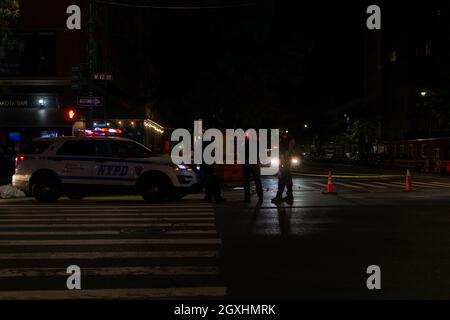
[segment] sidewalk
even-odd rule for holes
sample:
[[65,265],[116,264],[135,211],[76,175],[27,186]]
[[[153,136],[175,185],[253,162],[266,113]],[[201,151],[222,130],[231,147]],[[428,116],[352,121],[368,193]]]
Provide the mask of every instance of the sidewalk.
[[[406,176],[406,169],[390,169],[375,167],[361,165],[345,164],[322,162],[309,162],[301,165],[299,169],[293,170],[294,173],[301,174],[327,174],[330,169],[334,176],[339,175],[351,175],[356,176],[360,175],[369,176],[371,175],[375,176],[379,175]],[[411,171],[412,175],[417,177],[438,179],[441,178],[446,179],[450,178],[449,174],[429,172],[427,173],[423,172]]]

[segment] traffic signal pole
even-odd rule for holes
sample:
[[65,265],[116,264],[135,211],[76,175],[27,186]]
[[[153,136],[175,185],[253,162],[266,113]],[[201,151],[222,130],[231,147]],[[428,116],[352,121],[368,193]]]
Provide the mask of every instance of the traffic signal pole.
[[[94,88],[93,77],[94,69],[93,71],[94,65],[95,44],[94,35],[94,19],[93,4],[93,0],[89,0],[89,10],[88,33],[88,93],[89,97],[94,97]],[[86,128],[93,130],[93,107],[88,107],[86,115]]]

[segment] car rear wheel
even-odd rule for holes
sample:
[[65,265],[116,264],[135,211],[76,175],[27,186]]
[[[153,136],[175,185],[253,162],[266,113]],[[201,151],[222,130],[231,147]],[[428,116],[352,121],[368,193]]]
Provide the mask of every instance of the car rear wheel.
[[160,176],[151,176],[146,178],[141,185],[141,194],[144,200],[148,202],[160,202],[165,201],[169,199],[171,187],[170,182],[167,178]]
[[48,176],[44,176],[36,179],[32,186],[32,191],[33,195],[37,201],[42,202],[53,202],[57,201],[60,196],[60,183],[56,178]]
[[86,196],[83,194],[70,194],[66,196],[71,200],[81,200]]

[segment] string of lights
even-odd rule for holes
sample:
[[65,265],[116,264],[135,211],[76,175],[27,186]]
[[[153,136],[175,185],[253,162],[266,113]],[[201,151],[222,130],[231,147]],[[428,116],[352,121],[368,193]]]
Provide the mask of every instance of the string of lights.
[[157,132],[160,133],[164,133],[163,127],[160,126],[156,123],[148,119],[144,121],[144,125],[149,128],[153,129]]

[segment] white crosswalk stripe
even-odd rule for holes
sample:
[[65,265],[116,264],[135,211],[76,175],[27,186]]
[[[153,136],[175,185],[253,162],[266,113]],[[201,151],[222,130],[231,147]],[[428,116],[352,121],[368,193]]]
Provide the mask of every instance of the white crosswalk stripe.
[[[351,181],[347,182],[337,181],[333,181],[333,184],[337,190],[369,190],[367,191],[376,190],[386,190],[393,189],[400,190],[405,188],[406,182],[404,181],[394,181],[386,180],[380,181],[366,181],[362,182],[358,181]],[[435,181],[419,181],[412,179],[412,185],[414,189],[429,189],[450,188],[450,183],[441,182]],[[328,187],[326,183],[310,181],[309,185],[322,188],[321,189]]]
[[193,221],[200,221],[204,222],[209,221],[214,221],[214,217],[203,217],[199,218],[195,217],[184,218],[137,218],[133,217],[123,218],[98,218],[94,217],[88,218],[85,217],[81,218],[70,218],[66,217],[58,218],[54,217],[48,218],[19,218],[21,219],[1,218],[0,216],[0,223],[11,222],[21,222],[25,221],[30,222],[91,222],[99,221],[101,219],[102,222],[139,222],[139,221],[146,222],[170,222]]
[[59,240],[0,240],[0,247],[5,246],[54,246],[75,246],[80,245],[91,246],[99,245],[103,246],[118,245],[147,245],[170,244],[182,245],[185,244],[221,244],[221,240],[216,238],[208,239],[193,239],[187,238],[189,239],[123,239],[125,240],[117,239],[109,239],[103,240],[95,239],[73,240],[57,239]]
[[430,185],[434,185],[440,187],[450,187],[450,183],[434,182],[429,182]]
[[[83,275],[90,276],[113,276],[146,275],[150,274],[157,275],[202,275],[200,274],[217,275],[219,272],[218,267],[190,267],[186,266],[180,267],[147,267],[141,266],[139,267],[118,267],[96,268],[83,268]],[[29,277],[46,276],[44,277],[61,276],[66,276],[67,274],[65,268],[0,268],[0,278]]]
[[0,299],[5,300],[21,299],[22,300],[39,300],[44,298],[52,300],[83,299],[147,299],[176,298],[184,298],[209,297],[222,297],[226,295],[226,288],[222,287],[199,287],[154,288],[99,289],[67,290],[39,291],[41,290],[8,291],[0,292]]
[[2,253],[0,256],[0,260],[45,260],[49,259],[56,260],[62,260],[66,259],[81,260],[113,259],[134,259],[157,258],[161,259],[170,258],[219,258],[219,251],[210,251],[204,250],[202,251],[114,251],[110,252],[106,251],[71,252],[38,252],[16,253],[17,252],[9,253]]
[[190,217],[195,216],[214,216],[214,213],[210,211],[206,212],[195,212],[191,213],[181,212],[150,213],[128,213],[130,214],[122,213],[84,213],[87,211],[84,211],[81,213],[61,211],[58,213],[36,213],[36,211],[27,211],[21,210],[21,214],[2,213],[6,211],[0,212],[0,218],[13,217],[31,217],[29,218],[38,217],[65,217],[69,216],[74,217],[103,217],[101,216],[110,217],[118,216],[137,217],[163,217],[174,216],[181,217],[186,216]]
[[365,187],[379,189],[387,189],[387,187],[386,186],[382,186],[371,183],[354,182],[354,183]]
[[361,190],[366,188],[359,186],[352,184],[348,183],[336,182],[334,183],[339,186],[343,186],[349,188]]
[[432,189],[436,188],[436,186],[433,186],[428,183],[425,183],[416,181],[412,181],[412,186],[416,186],[415,185],[419,187],[419,188],[423,188]]
[[397,190],[400,186],[404,186],[405,185],[400,185],[395,183],[389,182],[390,183],[386,182],[373,182],[373,184],[384,186],[391,188],[396,188]]
[[[166,298],[221,297],[227,294],[219,269],[221,239],[216,230],[214,208],[212,204],[183,201],[176,203],[148,205],[125,205],[95,204],[81,201],[76,204],[5,204],[0,207],[0,299],[58,299],[89,298]],[[66,290],[67,266],[80,265],[83,282],[88,289],[75,292]],[[126,284],[122,281],[113,286],[116,278],[127,278]],[[149,283],[149,287],[141,288],[142,283]]]
[[394,181],[389,182],[394,185],[396,185],[404,187],[406,184],[406,182]]
[[327,184],[316,182],[313,183],[313,184],[318,186],[321,187],[327,187]]
[[50,228],[54,227],[61,228],[94,228],[120,227],[129,228],[134,227],[159,228],[170,227],[174,228],[181,227],[215,227],[215,222],[207,223],[149,223],[151,224],[143,223],[121,223],[117,224],[113,223],[112,224],[98,223],[68,224],[64,223],[57,223],[44,224],[39,223],[27,224],[0,224],[0,228],[15,228],[13,229],[22,228]]
[[[0,231],[0,237],[3,236],[45,236],[62,235],[66,236],[95,235],[117,235],[124,234],[123,230],[118,230],[114,231],[110,230],[100,231],[102,230],[94,231],[86,231],[81,231],[21,231]],[[167,235],[178,235],[207,234],[216,235],[218,231],[212,230],[174,230],[172,231],[165,231],[164,234]]]

